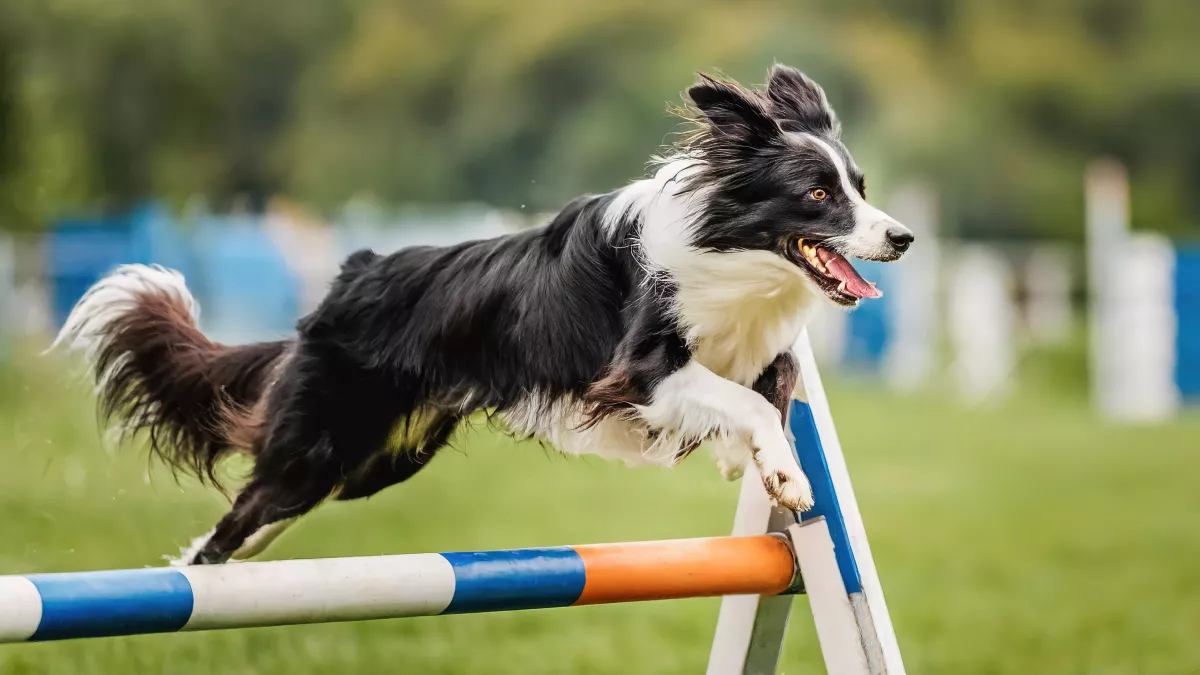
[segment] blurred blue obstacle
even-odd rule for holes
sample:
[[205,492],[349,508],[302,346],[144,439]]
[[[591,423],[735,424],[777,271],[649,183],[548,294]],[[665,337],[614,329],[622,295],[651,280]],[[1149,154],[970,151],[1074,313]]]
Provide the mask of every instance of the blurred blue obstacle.
[[[117,216],[59,219],[45,236],[46,276],[50,286],[51,315],[56,327],[62,324],[74,305],[90,286],[122,263],[158,264],[181,271],[201,306],[201,327],[216,340],[230,342],[274,339],[292,332],[296,320],[313,306],[336,271],[336,264],[352,251],[367,247],[384,253],[411,245],[447,245],[470,239],[494,237],[514,231],[518,223],[492,210],[476,207],[396,214],[348,212],[319,243],[287,228],[270,228],[268,217],[200,214],[181,221],[152,203]],[[290,237],[282,249],[280,237]]]
[[56,223],[45,238],[45,261],[48,279],[51,286],[51,310],[56,325],[62,325],[75,303],[92,284],[117,265],[127,262],[148,262],[149,253],[135,235],[127,218],[64,219]]
[[89,287],[119,265],[129,263],[154,263],[182,271],[202,307],[201,325],[217,339],[233,341],[267,339],[290,332],[299,311],[299,282],[258,218],[198,216],[194,223],[182,224],[158,206],[146,205],[120,216],[63,219],[55,223],[45,238],[46,272],[51,289],[51,313],[57,327],[63,323],[75,303]]
[[205,216],[197,219],[192,238],[198,272],[195,276],[202,282],[201,319],[203,327],[216,340],[236,343],[261,339],[270,339],[289,334],[299,313],[299,281],[289,268],[286,260],[258,219],[247,217],[225,217]]
[[1176,247],[1174,283],[1174,304],[1177,321],[1175,373],[1175,381],[1183,399],[1200,400],[1200,244]]
[[844,356],[844,364],[852,370],[877,372],[883,368],[891,338],[892,320],[890,314],[895,303],[892,282],[894,277],[888,264],[856,260],[854,266],[864,278],[875,282],[885,292],[883,297],[859,304],[847,317]]

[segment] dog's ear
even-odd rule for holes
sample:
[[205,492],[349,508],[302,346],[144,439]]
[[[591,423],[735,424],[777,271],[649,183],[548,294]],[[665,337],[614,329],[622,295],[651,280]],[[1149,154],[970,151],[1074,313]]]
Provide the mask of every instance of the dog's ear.
[[840,131],[840,124],[821,87],[815,82],[798,70],[782,64],[777,64],[770,69],[767,90],[767,94],[775,108],[775,113],[780,119],[780,127],[786,131],[800,131],[829,134],[837,137]]
[[700,81],[688,89],[687,95],[717,133],[756,143],[766,143],[779,134],[779,127],[768,111],[765,101],[760,94],[747,91],[735,83],[720,80],[700,72]]

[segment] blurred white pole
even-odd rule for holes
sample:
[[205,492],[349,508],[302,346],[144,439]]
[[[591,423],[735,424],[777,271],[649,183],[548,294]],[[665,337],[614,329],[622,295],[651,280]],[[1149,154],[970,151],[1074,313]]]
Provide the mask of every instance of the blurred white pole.
[[1088,272],[1090,296],[1089,318],[1091,382],[1093,403],[1106,417],[1127,421],[1153,421],[1172,417],[1179,406],[1179,394],[1174,381],[1176,319],[1172,305],[1174,253],[1169,241],[1153,235],[1129,236],[1129,187],[1123,166],[1105,159],[1089,165],[1086,180]]
[[1005,258],[995,250],[981,246],[965,246],[956,254],[949,281],[949,331],[954,357],[954,374],[957,390],[968,402],[979,402],[1005,394],[1009,387],[1016,360],[1014,335],[1015,313],[1012,292],[1012,274]]
[[1073,321],[1073,310],[1071,302],[1072,281],[1070,259],[1061,248],[1052,246],[1039,246],[1032,251],[1023,268],[1025,287],[1027,291],[1026,322],[1031,340],[1036,344],[1058,344],[1066,340],[1069,335]]
[[813,351],[819,363],[824,367],[836,368],[841,364],[845,351],[847,336],[848,313],[840,308],[821,306],[808,325]]
[[1111,378],[1103,399],[1105,413],[1111,418],[1131,422],[1150,422],[1170,419],[1178,410],[1180,397],[1175,380],[1176,349],[1175,344],[1177,318],[1173,301],[1174,251],[1170,241],[1158,235],[1136,234],[1128,238],[1122,246],[1120,255],[1109,265],[1107,295],[1101,326],[1106,351],[1102,355]]
[[912,184],[894,193],[888,204],[887,212],[914,231],[916,238],[911,249],[895,267],[893,281],[883,290],[891,296],[888,307],[891,338],[884,359],[884,373],[891,386],[903,391],[911,391],[924,385],[935,372],[937,353],[937,274],[940,258],[937,199],[936,193],[928,185]]
[[17,306],[15,256],[14,244],[12,238],[7,235],[0,234],[0,359],[6,358],[8,347],[15,338],[18,331],[17,320],[18,310]]
[[264,220],[265,227],[272,240],[282,253],[291,271],[297,278],[301,313],[306,314],[317,307],[328,291],[330,281],[337,273],[342,256],[330,227],[306,215],[295,207],[275,205],[267,214]]
[[1115,354],[1114,335],[1105,327],[1112,325],[1111,310],[1112,294],[1109,290],[1110,274],[1116,266],[1124,262],[1123,247],[1128,237],[1128,186],[1124,168],[1113,160],[1099,160],[1088,166],[1086,177],[1086,240],[1089,291],[1089,348],[1090,382],[1093,404],[1110,417],[1117,406],[1121,364],[1114,359]]

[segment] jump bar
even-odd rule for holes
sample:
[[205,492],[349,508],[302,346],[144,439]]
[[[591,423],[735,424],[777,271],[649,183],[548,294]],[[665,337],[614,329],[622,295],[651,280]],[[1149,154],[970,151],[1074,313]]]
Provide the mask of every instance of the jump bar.
[[790,541],[781,534],[488,551],[297,560],[146,569],[0,576],[0,643],[65,639],[513,610],[741,594],[775,595],[798,589],[799,577]]

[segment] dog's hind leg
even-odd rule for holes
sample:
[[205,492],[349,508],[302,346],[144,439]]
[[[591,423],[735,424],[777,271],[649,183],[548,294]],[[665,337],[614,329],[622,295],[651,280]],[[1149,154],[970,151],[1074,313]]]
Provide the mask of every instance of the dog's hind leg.
[[397,454],[378,452],[355,467],[343,478],[344,466],[338,462],[330,466],[312,462],[316,458],[333,458],[335,453],[320,446],[329,442],[325,439],[312,451],[294,459],[281,471],[256,469],[256,476],[238,496],[232,509],[210,534],[194,543],[181,562],[185,564],[210,564],[247,559],[261,552],[296,520],[336,492],[338,500],[364,498],[410,478],[423,468],[454,431],[459,417],[446,415],[429,424],[417,447],[400,448]]
[[248,537],[238,549],[231,555],[231,560],[238,561],[248,560],[262,552],[277,538],[296,521],[296,516],[276,521],[261,527]]
[[[226,515],[210,533],[196,540],[180,559],[179,564],[202,564],[198,554],[206,550],[210,556],[219,551],[218,559],[223,556],[239,537],[244,538],[227,558],[243,562],[261,553],[301,516],[325,498],[319,495],[328,491],[328,487],[320,487],[299,493],[282,481],[272,487],[274,481],[255,479],[241,491],[230,513]],[[273,492],[287,497],[273,498]],[[219,545],[223,538],[228,540],[229,544]],[[288,512],[294,512],[294,516],[282,516]]]
[[435,453],[436,449],[419,454],[407,453],[393,454],[389,452],[382,452],[374,456],[348,477],[335,498],[340,501],[350,500],[370,497],[386,488],[409,479],[424,467]]
[[338,492],[347,478],[357,476],[384,443],[389,429],[388,421],[378,415],[362,414],[355,416],[342,409],[332,429],[325,429],[302,417],[299,421],[287,419],[269,434],[266,446],[258,455],[251,480],[236,499],[232,508],[190,560],[191,564],[223,563],[231,558],[244,559],[260,552],[292,522]]
[[405,435],[399,446],[374,455],[346,478],[336,498],[340,500],[349,500],[369,497],[386,488],[409,479],[427,465],[437,451],[446,444],[461,419],[457,414],[445,413],[435,413],[420,430],[419,435]]
[[185,563],[192,564],[213,564],[226,562],[237,553],[240,560],[259,552],[294,520],[308,512],[332,494],[340,477],[335,466],[304,464],[302,459],[282,473],[256,471],[256,475],[237,497],[230,512],[222,518],[212,532]]

